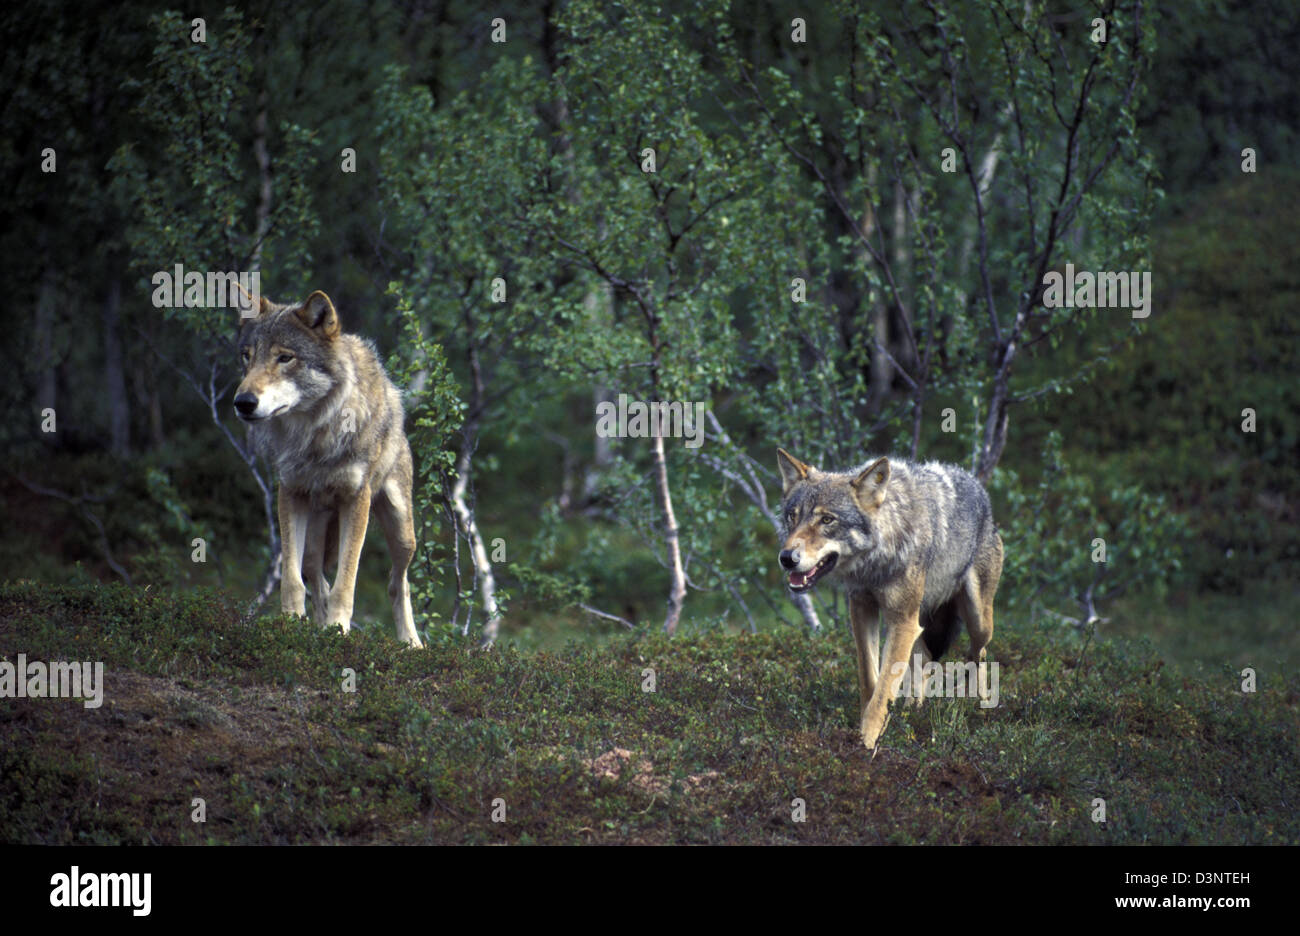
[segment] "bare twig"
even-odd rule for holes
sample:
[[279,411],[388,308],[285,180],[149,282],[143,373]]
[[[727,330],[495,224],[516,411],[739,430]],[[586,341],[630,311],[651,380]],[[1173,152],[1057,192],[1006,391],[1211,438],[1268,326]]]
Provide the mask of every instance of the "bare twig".
[[626,619],[616,615],[601,611],[584,603],[577,603],[577,607],[586,612],[594,616],[619,623],[631,630],[635,630],[635,625]]

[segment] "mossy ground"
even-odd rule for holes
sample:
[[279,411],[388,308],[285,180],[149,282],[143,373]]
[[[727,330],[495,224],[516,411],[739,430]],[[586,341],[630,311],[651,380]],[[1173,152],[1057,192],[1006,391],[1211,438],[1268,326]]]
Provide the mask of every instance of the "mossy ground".
[[[642,634],[553,652],[479,651],[449,637],[412,652],[385,635],[357,631],[345,638],[283,616],[248,620],[235,600],[210,590],[180,595],[115,585],[55,586],[27,582],[0,586],[0,657],[104,662],[105,703],[93,711],[72,700],[0,699],[0,841],[32,843],[1141,843],[1299,843],[1298,678],[1263,674],[1258,692],[1244,694],[1236,671],[1187,673],[1163,662],[1145,642],[1081,640],[1067,631],[1031,629],[1003,616],[992,649],[1001,666],[1000,707],[983,711],[971,700],[940,699],[894,712],[875,758],[860,745],[854,722],[856,683],[847,635],[685,633],[674,639]],[[206,803],[206,822],[191,821],[196,796]],[[1106,823],[1092,821],[1096,798],[1106,800]],[[791,820],[796,797],[806,803],[806,822]],[[342,688],[345,667],[356,671],[355,693]],[[643,691],[645,669],[654,669],[655,692]]]

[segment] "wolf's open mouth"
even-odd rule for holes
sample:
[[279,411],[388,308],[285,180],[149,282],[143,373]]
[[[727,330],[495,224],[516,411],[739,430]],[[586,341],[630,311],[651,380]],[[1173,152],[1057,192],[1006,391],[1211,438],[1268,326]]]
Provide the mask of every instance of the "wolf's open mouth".
[[796,571],[789,573],[788,582],[791,591],[800,592],[807,590],[821,577],[833,568],[838,558],[838,553],[831,553],[820,561],[814,568],[805,573]]

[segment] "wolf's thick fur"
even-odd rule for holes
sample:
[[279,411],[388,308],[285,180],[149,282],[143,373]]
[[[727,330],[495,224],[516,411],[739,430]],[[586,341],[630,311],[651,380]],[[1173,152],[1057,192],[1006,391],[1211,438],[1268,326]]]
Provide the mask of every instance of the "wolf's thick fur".
[[[407,572],[415,547],[412,507],[413,460],[404,431],[401,395],[388,377],[370,341],[342,332],[337,312],[326,294],[316,290],[301,304],[277,305],[259,297],[256,317],[245,318],[238,339],[245,375],[234,396],[238,416],[248,424],[251,443],[271,460],[279,477],[278,512],[282,546],[281,604],[286,613],[305,614],[306,583],[311,587],[314,617],[320,624],[350,627],[358,562],[372,508],[383,529],[393,564],[388,589],[399,639],[417,648],[422,645],[414,627]],[[337,560],[337,573],[332,587],[325,581],[325,570]]]
[[[971,641],[967,659],[982,665],[993,630],[993,600],[1002,567],[1003,549],[986,491],[973,476],[953,465],[880,458],[847,472],[822,472],[778,449],[778,461],[783,481],[783,545],[779,557],[792,591],[804,591],[823,580],[836,581],[846,589],[858,660],[861,735],[868,748],[874,748],[884,727],[890,702],[897,696],[904,668],[911,666],[913,653],[921,654],[923,663],[941,656],[955,637],[959,616],[965,623]],[[878,658],[878,612],[883,612],[886,633],[883,658]]]

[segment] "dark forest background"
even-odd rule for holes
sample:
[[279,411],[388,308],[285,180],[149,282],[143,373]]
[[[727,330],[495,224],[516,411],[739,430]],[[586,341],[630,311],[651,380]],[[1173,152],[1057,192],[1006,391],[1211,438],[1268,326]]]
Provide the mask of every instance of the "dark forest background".
[[[154,308],[149,277],[157,270],[259,270],[266,295],[286,302],[323,288],[350,329],[374,338],[404,390],[419,471],[418,627],[537,646],[643,628],[831,626],[845,615],[833,593],[796,605],[785,593],[775,560],[776,446],[823,467],[845,467],[882,452],[958,462],[989,484],[1009,555],[1001,602],[1024,619],[1153,635],[1173,656],[1299,660],[1294,633],[1300,508],[1296,304],[1300,285],[1297,56],[1300,8],[1290,2],[1079,3],[562,3],[412,2],[160,6],[152,3],[8,3],[0,13],[4,284],[0,577],[54,583],[109,581],[180,592],[220,584],[244,600],[274,594],[276,549],[268,468],[247,451],[230,402],[237,367],[232,310]],[[594,407],[619,396],[707,403],[706,443],[597,438]],[[1045,309],[1041,277],[1068,264],[1088,271],[1152,271],[1152,315],[1135,321],[1125,309]],[[357,609],[361,625],[388,631],[385,556],[377,530],[364,554]]]

